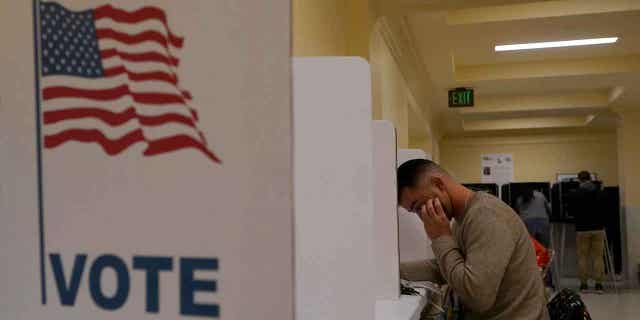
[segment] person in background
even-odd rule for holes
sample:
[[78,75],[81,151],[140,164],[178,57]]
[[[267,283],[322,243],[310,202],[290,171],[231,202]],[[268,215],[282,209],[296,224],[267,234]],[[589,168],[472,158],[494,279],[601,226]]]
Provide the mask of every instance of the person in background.
[[[426,234],[431,240],[431,246],[436,258],[432,260],[402,263],[400,267],[401,278],[412,281],[429,281],[442,284],[446,282],[461,300],[465,319],[510,320],[546,320],[548,316],[542,278],[536,263],[535,251],[525,226],[514,211],[502,201],[484,192],[474,192],[455,181],[447,172],[434,162],[420,158],[403,163],[397,170],[399,204],[404,208],[419,215],[423,222]],[[455,220],[450,227],[450,219]]]
[[529,232],[529,234],[547,248],[550,246],[550,226],[549,217],[551,213],[550,205],[545,196],[540,192],[529,187],[516,201],[516,208],[521,218],[525,224]]
[[[570,213],[575,217],[577,236],[577,249],[579,276],[581,284],[579,289],[582,291],[588,290],[588,281],[590,277],[595,280],[595,290],[599,293],[603,293],[604,267],[603,252],[604,254],[604,241],[605,235],[603,214],[600,204],[602,195],[599,186],[592,182],[590,173],[587,171],[583,171],[578,174],[578,179],[580,184],[578,188],[569,193],[569,197]],[[593,272],[589,274],[590,264],[593,264]]]

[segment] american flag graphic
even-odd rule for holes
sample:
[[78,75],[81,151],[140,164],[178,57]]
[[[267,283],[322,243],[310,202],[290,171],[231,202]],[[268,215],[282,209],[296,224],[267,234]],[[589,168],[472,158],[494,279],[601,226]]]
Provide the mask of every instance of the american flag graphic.
[[60,147],[69,142],[91,143],[98,144],[110,156],[118,155],[134,144],[145,144],[144,156],[153,156],[186,149],[197,150],[216,163],[220,163],[220,159],[208,148],[206,139],[198,127],[198,112],[191,106],[192,96],[188,91],[181,88],[177,72],[180,61],[178,54],[184,43],[184,38],[171,33],[165,11],[156,7],[144,7],[131,12],[108,5],[82,11],[72,11],[55,2],[40,2],[38,12],[39,20],[39,52],[41,67],[39,79],[44,142],[44,148],[49,149]]

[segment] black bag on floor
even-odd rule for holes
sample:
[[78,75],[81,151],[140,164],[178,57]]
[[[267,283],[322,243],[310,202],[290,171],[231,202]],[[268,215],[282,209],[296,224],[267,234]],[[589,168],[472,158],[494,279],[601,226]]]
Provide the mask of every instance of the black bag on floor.
[[550,317],[551,320],[591,320],[591,318],[584,303],[579,294],[569,289],[564,289],[554,297],[547,305]]

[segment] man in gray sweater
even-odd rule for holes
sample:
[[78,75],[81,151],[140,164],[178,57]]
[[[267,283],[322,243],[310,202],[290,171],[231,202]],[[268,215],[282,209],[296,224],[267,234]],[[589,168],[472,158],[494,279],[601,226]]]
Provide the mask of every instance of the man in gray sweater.
[[[548,319],[543,283],[536,262],[535,251],[525,226],[513,210],[495,197],[479,192],[475,193],[458,183],[433,161],[419,159],[407,161],[398,168],[398,194],[400,206],[419,215],[423,222],[425,230],[432,242],[432,248],[436,258],[430,261],[420,261],[401,265],[401,278],[408,280],[447,283],[460,298],[464,308],[465,319],[496,319],[541,320]],[[450,219],[454,221],[451,228]]]

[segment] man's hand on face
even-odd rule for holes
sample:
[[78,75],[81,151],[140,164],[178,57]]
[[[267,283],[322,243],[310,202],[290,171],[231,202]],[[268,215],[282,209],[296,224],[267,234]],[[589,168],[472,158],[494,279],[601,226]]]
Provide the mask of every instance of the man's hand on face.
[[425,231],[431,240],[433,240],[442,236],[451,235],[449,220],[446,216],[443,208],[438,198],[428,200],[426,204],[421,207],[419,214],[424,224]]

